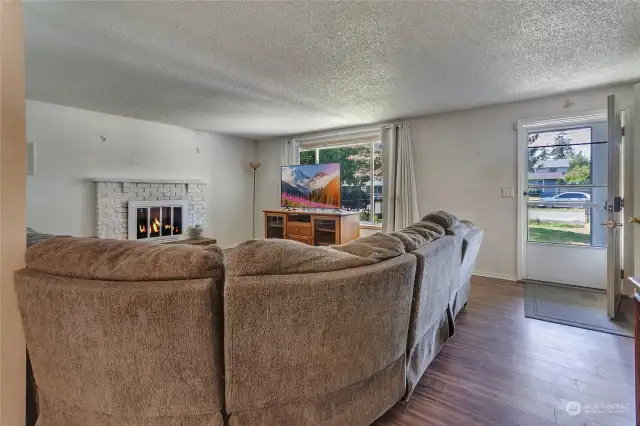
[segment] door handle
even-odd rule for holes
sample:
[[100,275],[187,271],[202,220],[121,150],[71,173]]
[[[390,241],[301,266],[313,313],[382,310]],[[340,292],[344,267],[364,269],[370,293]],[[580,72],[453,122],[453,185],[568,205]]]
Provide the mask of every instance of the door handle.
[[611,228],[622,227],[623,225],[624,224],[611,220],[608,221],[600,224],[600,225],[605,226],[608,228]]
[[640,224],[640,217],[629,217],[628,220],[629,223],[633,223]]

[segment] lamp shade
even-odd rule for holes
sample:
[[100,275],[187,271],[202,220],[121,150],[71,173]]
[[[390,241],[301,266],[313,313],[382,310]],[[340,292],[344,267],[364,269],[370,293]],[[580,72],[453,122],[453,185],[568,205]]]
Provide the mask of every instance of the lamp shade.
[[261,166],[261,162],[250,161],[249,163],[250,167],[254,170],[256,170]]

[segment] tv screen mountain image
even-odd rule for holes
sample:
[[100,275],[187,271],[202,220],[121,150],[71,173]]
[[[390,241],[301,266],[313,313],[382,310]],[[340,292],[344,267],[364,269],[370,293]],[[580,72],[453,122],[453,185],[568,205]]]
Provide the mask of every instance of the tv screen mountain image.
[[281,206],[295,208],[318,208],[335,209],[340,208],[340,192],[341,188],[340,175],[340,163],[330,163],[328,164],[296,165],[286,166],[282,166],[281,190]]

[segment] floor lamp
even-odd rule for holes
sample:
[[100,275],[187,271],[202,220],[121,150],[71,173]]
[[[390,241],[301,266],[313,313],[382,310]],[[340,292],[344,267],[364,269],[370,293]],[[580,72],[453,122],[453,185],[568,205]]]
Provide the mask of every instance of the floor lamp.
[[252,220],[252,238],[255,238],[255,218],[256,196],[256,170],[261,166],[261,162],[257,162],[252,161],[248,163],[250,164],[249,165],[253,170],[253,197]]

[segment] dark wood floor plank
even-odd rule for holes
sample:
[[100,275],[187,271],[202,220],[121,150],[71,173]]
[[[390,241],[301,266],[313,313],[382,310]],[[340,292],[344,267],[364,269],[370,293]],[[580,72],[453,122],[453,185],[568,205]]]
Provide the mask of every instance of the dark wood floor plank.
[[[418,384],[409,402],[397,404],[375,422],[375,426],[468,426],[550,426],[556,424],[571,426],[629,426],[635,424],[633,361],[633,339],[524,318],[524,289],[523,284],[474,276],[468,308],[457,318],[456,333],[438,355]],[[572,400],[582,404],[605,403],[629,403],[629,412],[581,412],[577,417],[567,414],[566,407]]]
[[556,364],[538,359],[498,354],[487,355],[467,348],[463,350],[453,346],[447,345],[442,351],[447,357],[452,358],[458,357],[478,362],[482,364],[487,364],[517,372],[526,372],[532,370],[544,371],[547,374],[553,374],[577,381],[579,390],[582,383],[583,386],[594,385],[606,389],[625,392],[628,394],[634,394],[634,387],[632,383],[627,384],[618,380],[612,380],[603,378],[599,376],[596,368],[592,368],[585,371],[571,369],[556,365]]

